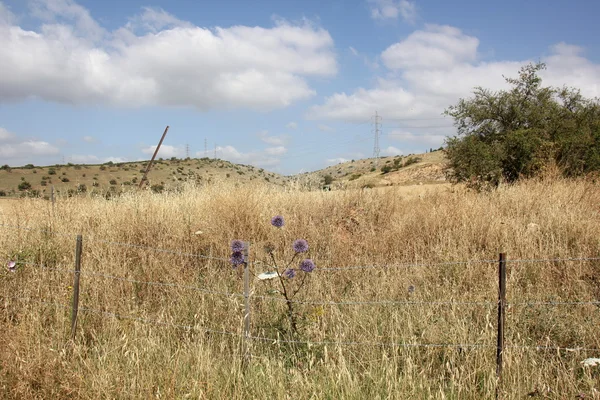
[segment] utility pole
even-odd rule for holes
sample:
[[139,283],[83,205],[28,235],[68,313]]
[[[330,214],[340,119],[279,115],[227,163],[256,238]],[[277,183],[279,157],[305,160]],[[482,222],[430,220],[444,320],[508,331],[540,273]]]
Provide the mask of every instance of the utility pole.
[[207,158],[208,158],[208,153],[207,140],[205,137],[204,144],[204,157]]
[[375,167],[377,170],[378,166],[378,161],[380,153],[379,140],[381,120],[381,116],[378,115],[377,110],[374,117],[372,117],[374,126],[373,130],[374,134],[374,145],[373,156],[375,159]]
[[214,147],[214,158],[216,161],[217,157],[217,147],[215,142]]

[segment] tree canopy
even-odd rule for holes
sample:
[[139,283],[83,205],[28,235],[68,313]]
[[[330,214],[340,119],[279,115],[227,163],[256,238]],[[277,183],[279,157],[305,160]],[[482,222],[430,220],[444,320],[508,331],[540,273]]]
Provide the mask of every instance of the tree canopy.
[[454,182],[464,182],[476,188],[496,187],[502,182],[512,183],[521,178],[535,176],[552,164],[557,165],[565,176],[579,176],[600,170],[600,102],[596,99],[587,99],[582,96],[579,89],[565,87],[561,88],[543,87],[539,71],[545,69],[545,63],[523,65],[517,78],[505,78],[510,86],[509,90],[493,91],[479,87],[475,88],[472,98],[459,100],[457,104],[449,107],[444,113],[453,117],[459,134],[446,140],[446,153],[449,159],[448,178]]

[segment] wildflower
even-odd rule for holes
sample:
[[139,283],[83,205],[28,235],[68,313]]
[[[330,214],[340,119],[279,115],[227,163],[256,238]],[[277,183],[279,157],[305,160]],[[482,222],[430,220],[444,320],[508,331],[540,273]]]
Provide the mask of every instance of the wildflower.
[[283,274],[286,278],[291,279],[295,277],[296,273],[297,272],[293,269],[289,268],[285,270]]
[[233,240],[231,243],[231,250],[234,252],[241,252],[244,248],[244,243],[240,240]]
[[8,270],[11,272],[15,272],[17,267],[16,262],[14,261],[9,261],[7,265]]
[[313,271],[315,267],[315,266],[314,262],[310,259],[306,259],[300,262],[300,269],[305,272],[309,273]]
[[293,248],[296,253],[303,253],[308,251],[309,247],[307,241],[303,239],[296,239],[293,244]]
[[230,260],[233,266],[236,266],[244,263],[244,257],[241,251],[234,251],[231,256],[231,258]]
[[284,225],[284,218],[280,215],[276,215],[278,216],[274,216],[271,220],[271,224],[276,227],[279,228],[283,227]]

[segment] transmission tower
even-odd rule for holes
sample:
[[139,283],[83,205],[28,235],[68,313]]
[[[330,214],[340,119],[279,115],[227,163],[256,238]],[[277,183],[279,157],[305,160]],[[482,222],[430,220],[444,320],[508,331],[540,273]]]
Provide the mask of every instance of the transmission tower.
[[208,158],[208,153],[207,140],[205,137],[204,144],[204,157]]
[[189,158],[189,144],[186,144],[186,158]]
[[215,142],[214,153],[214,158],[216,161],[217,157],[217,147]]
[[372,118],[373,123],[374,143],[373,156],[375,159],[375,168],[379,167],[378,166],[378,161],[380,153],[379,140],[381,120],[381,116],[378,115],[377,110]]

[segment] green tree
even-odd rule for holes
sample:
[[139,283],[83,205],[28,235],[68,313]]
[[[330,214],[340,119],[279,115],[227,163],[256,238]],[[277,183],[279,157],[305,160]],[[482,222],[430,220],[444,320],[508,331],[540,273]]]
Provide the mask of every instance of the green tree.
[[333,182],[334,178],[330,175],[328,174],[324,176],[323,179],[325,185],[329,185]]
[[479,189],[499,186],[502,181],[512,183],[523,177],[533,177],[551,163],[558,165],[566,176],[576,176],[600,169],[600,105],[597,100],[586,100],[577,89],[544,87],[538,72],[546,68],[544,63],[522,66],[518,78],[505,78],[511,89],[496,92],[478,87],[474,90],[473,97],[459,100],[457,104],[449,107],[444,113],[453,117],[459,134],[447,139],[445,151],[449,159],[448,178],[454,182],[464,182]]

